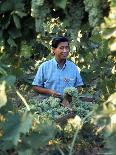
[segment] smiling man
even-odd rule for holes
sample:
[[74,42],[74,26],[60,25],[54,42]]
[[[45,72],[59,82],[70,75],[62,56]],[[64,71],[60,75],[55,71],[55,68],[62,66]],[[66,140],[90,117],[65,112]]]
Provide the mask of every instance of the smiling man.
[[55,37],[52,41],[52,53],[54,54],[54,58],[45,62],[41,64],[37,72],[32,84],[33,86],[33,90],[34,90],[40,94],[62,98],[64,91],[65,88],[70,87],[74,87],[78,88],[78,87],[83,85],[83,82],[79,72],[76,65],[72,62],[67,60],[67,56],[68,56],[70,50],[69,43],[68,39],[62,36],[58,37]]

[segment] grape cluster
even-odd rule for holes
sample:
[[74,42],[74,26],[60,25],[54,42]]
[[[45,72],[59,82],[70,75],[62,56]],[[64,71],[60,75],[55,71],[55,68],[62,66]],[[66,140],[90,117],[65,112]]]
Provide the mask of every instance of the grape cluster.
[[[44,115],[50,117],[54,119],[57,119],[64,116],[69,113],[69,109],[67,107],[63,107],[60,103],[60,99],[58,98],[50,97],[46,99],[45,99],[41,102],[37,103],[37,102],[35,99],[33,102],[33,108],[31,105],[31,110],[35,110],[36,108],[36,113],[38,113],[40,115]],[[32,101],[31,102],[32,104]]]
[[[30,103],[31,107],[30,105],[31,111],[32,111],[40,115],[47,116],[51,118],[56,119],[60,118],[70,113],[71,113],[71,112],[68,107],[65,107],[61,105],[61,100],[58,98],[50,97],[45,99],[41,102],[36,99],[31,100]],[[66,96],[68,95],[72,97],[71,106],[72,110],[74,113],[82,118],[84,118],[93,108],[93,104],[86,102],[81,101],[78,94],[77,89],[73,87],[69,87],[71,88],[65,88],[64,91],[64,98],[68,97]]]
[[103,1],[99,0],[91,0],[93,1],[89,0],[85,0],[83,1],[85,5],[85,10],[88,12],[89,16],[89,22],[92,27],[94,27],[98,25],[103,21],[104,13],[105,11],[106,13],[106,8],[108,8],[108,1],[106,0],[101,0]]
[[70,102],[72,108],[74,112],[82,118],[84,118],[91,110],[92,112],[93,107],[93,104],[89,102],[80,101],[82,100],[80,99],[76,88],[72,87],[69,88],[65,88],[64,93],[64,98],[67,94],[73,97],[72,98],[71,104]]

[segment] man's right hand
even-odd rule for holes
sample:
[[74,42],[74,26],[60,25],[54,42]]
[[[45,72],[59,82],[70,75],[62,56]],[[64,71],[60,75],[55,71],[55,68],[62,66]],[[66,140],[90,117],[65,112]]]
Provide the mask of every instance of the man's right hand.
[[53,90],[52,91],[51,89],[49,94],[54,97],[61,98],[62,98],[62,95]]
[[63,98],[62,95],[53,90],[44,88],[42,87],[37,86],[33,86],[33,90],[34,90],[39,93],[42,94],[48,95],[59,98]]

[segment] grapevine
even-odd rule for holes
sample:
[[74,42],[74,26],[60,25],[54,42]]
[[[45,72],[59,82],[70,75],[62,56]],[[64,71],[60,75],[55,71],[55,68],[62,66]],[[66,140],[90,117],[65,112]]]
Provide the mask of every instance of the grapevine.
[[[58,98],[50,97],[45,99],[41,102],[36,99],[31,99],[30,103],[31,105],[30,107],[32,111],[42,116],[46,116],[54,119],[58,119],[65,116],[66,115],[71,113],[71,112],[68,107],[65,107],[61,105],[61,100]],[[70,95],[72,98],[72,100],[70,104],[73,112],[76,114],[74,115],[78,115],[82,118],[83,118],[92,110],[93,106],[91,103],[81,101],[79,98],[79,96],[76,88],[72,87],[64,89],[64,96],[63,96],[66,100],[67,95]]]
[[93,108],[93,104],[86,102],[81,101],[78,94],[77,89],[73,87],[69,87],[71,88],[65,88],[64,92],[64,96],[65,98],[67,94],[71,96],[72,96],[72,99],[71,104],[70,102],[73,111],[82,118],[84,118]]
[[31,104],[34,105],[30,107],[32,107],[31,109],[40,115],[44,115],[50,117],[54,119],[56,119],[60,117],[64,116],[69,113],[69,111],[67,107],[65,107],[61,106],[60,101],[60,99],[58,98],[50,97],[46,99],[45,98],[42,102],[38,102],[40,101],[33,99],[35,100],[31,100]]
[[92,27],[93,27],[100,24],[103,20],[105,10],[108,6],[108,4],[106,0],[91,0],[93,1],[89,0],[84,0],[85,8],[86,12],[87,11],[89,15],[89,22]]

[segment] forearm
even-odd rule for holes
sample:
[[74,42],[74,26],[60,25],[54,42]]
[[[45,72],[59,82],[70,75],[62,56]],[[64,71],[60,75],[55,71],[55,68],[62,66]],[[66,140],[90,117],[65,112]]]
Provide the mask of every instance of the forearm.
[[53,90],[44,88],[39,86],[33,86],[33,90],[41,94],[49,95],[60,98],[62,97],[62,95]]
[[32,86],[33,90],[41,94],[49,95],[53,95],[52,94],[51,90],[38,86],[33,86],[33,88]]

